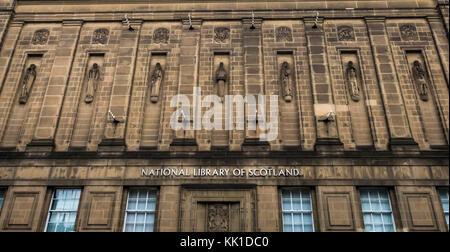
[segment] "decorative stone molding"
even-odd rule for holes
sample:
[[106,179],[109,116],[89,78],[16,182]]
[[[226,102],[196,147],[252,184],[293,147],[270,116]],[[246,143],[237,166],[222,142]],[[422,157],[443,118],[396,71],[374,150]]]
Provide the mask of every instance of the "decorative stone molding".
[[225,27],[218,27],[214,29],[215,34],[214,38],[215,42],[220,43],[226,43],[228,40],[230,35],[230,29]]
[[107,44],[109,36],[109,30],[104,28],[102,28],[94,31],[92,42],[94,44]]
[[153,36],[153,42],[156,43],[167,43],[169,39],[169,30],[165,28],[159,28],[155,30]]
[[279,42],[288,42],[292,41],[292,33],[290,28],[285,26],[281,26],[283,27],[277,27],[276,30],[276,41]]
[[355,39],[354,31],[352,27],[350,26],[339,26],[338,29],[338,37],[339,41],[354,41]]
[[44,45],[48,42],[50,31],[46,29],[40,29],[35,32],[33,37],[32,40],[32,44],[35,45]]

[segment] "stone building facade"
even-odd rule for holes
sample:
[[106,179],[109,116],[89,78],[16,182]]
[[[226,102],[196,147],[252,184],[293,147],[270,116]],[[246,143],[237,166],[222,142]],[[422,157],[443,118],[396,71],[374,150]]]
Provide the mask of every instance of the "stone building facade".
[[[448,231],[449,143],[449,0],[365,0],[355,1],[311,0],[247,1],[172,0],[68,1],[0,0],[0,231],[126,231],[130,230],[177,231],[399,231]],[[194,87],[200,87],[203,95],[278,95],[278,128],[276,140],[258,141],[257,136],[261,129],[251,129],[246,118],[244,130],[175,130],[170,127],[171,117],[177,108],[171,106],[171,98],[184,93],[192,102]],[[145,208],[133,207],[140,200],[145,203]],[[71,203],[61,208],[57,202]]]

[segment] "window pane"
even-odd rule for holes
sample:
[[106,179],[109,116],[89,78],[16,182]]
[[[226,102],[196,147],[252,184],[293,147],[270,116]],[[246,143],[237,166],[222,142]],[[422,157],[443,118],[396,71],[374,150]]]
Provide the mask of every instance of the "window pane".
[[312,203],[311,193],[310,190],[304,189],[292,190],[282,190],[282,200],[283,222],[284,232],[314,232],[313,224]]
[[447,188],[442,188],[438,190],[440,191],[439,192],[442,205],[446,220],[446,222],[449,229],[449,189]]
[[154,213],[156,209],[156,192],[151,190],[130,190],[127,201],[127,205],[126,216],[124,226],[124,232],[153,232],[154,224]]
[[52,199],[52,203],[50,208],[46,232],[70,232],[74,231],[74,227],[81,193],[81,189],[57,189],[53,195]]
[[4,189],[0,189],[0,210],[1,210],[5,195],[5,190]]
[[388,191],[384,189],[362,189],[360,190],[362,209],[364,216],[364,220],[365,228],[367,232],[395,232],[395,227],[392,210],[389,197]]

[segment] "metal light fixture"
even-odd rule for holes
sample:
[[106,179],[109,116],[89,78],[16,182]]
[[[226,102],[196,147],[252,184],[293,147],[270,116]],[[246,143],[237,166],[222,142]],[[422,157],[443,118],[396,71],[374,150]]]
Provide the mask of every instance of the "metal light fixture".
[[315,29],[319,28],[318,27],[319,12],[317,10],[316,13],[314,24],[312,28]]
[[128,26],[128,30],[130,31],[134,31],[134,28],[131,27],[130,20],[127,13],[126,15],[125,13],[125,20]]
[[254,12],[252,9],[251,18],[251,24],[252,24],[250,28],[252,30],[256,29],[255,24],[254,26],[255,22],[255,17]]
[[190,24],[189,30],[194,30],[194,28],[192,24],[192,17],[191,13],[188,14],[189,26]]
[[125,121],[117,119],[116,117],[111,110],[108,110],[108,113],[112,119],[113,120],[108,120],[109,123],[114,123],[116,126],[118,123],[122,123]]

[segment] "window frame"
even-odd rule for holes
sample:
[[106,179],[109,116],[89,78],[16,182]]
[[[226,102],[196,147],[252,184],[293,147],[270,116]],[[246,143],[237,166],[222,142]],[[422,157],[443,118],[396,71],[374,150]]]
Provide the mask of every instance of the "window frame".
[[[362,204],[361,191],[364,190],[384,190],[387,194],[391,211],[390,211],[393,223],[394,231],[392,232],[398,232],[397,219],[397,214],[395,210],[396,202],[394,202],[392,193],[391,192],[391,188],[387,187],[358,187],[357,190],[358,190],[359,198],[359,208],[361,212],[362,223],[364,230],[364,232],[368,232],[366,230],[366,224],[364,220],[364,214],[366,213],[363,209]],[[375,213],[380,213],[382,214],[386,212],[373,212],[370,214]],[[384,228],[384,220],[383,222],[383,230]]]
[[[123,197],[122,204],[122,211],[121,218],[119,222],[120,227],[121,227],[120,231],[125,233],[126,222],[126,218],[127,214],[130,211],[127,211],[128,207],[128,203],[129,195],[130,192],[135,190],[139,191],[140,190],[145,190],[149,192],[154,192],[156,198],[155,209],[153,212],[154,215],[153,232],[159,232],[159,188],[153,187],[128,187],[123,189],[123,195],[126,195],[126,197]],[[146,211],[141,211],[147,213],[150,211],[144,210]],[[132,211],[136,213],[138,211]]]
[[80,195],[77,208],[75,221],[74,224],[74,230],[70,232],[76,232],[77,228],[77,226],[80,210],[80,206],[82,201],[83,195],[83,188],[77,187],[57,187],[52,189],[50,196],[49,204],[47,209],[47,216],[46,218],[43,232],[47,232],[49,222],[50,218],[52,212],[75,212],[73,211],[64,211],[56,210],[58,211],[51,210],[55,194],[56,194],[57,190],[80,190]]
[[313,231],[310,233],[317,232],[318,222],[317,224],[318,219],[314,217],[318,215],[317,210],[316,204],[315,191],[313,187],[303,186],[289,186],[287,187],[280,187],[278,188],[279,200],[279,217],[281,225],[280,224],[279,231],[281,232],[285,232],[284,229],[283,215],[286,211],[283,211],[283,191],[302,190],[308,190],[310,194],[311,204],[311,208],[312,224]]
[[442,211],[444,219],[444,223],[446,224],[447,231],[449,231],[449,223],[447,223],[446,214],[446,213],[449,214],[449,210],[446,212],[443,206],[443,204],[441,196],[441,190],[446,190],[447,192],[447,200],[449,200],[449,198],[450,192],[449,187],[437,187],[437,192],[439,199],[440,204]]
[[4,193],[2,203],[0,206],[0,216],[2,212],[2,210],[4,207],[7,194],[8,190],[8,188],[6,187],[0,187],[0,191],[3,191]]

